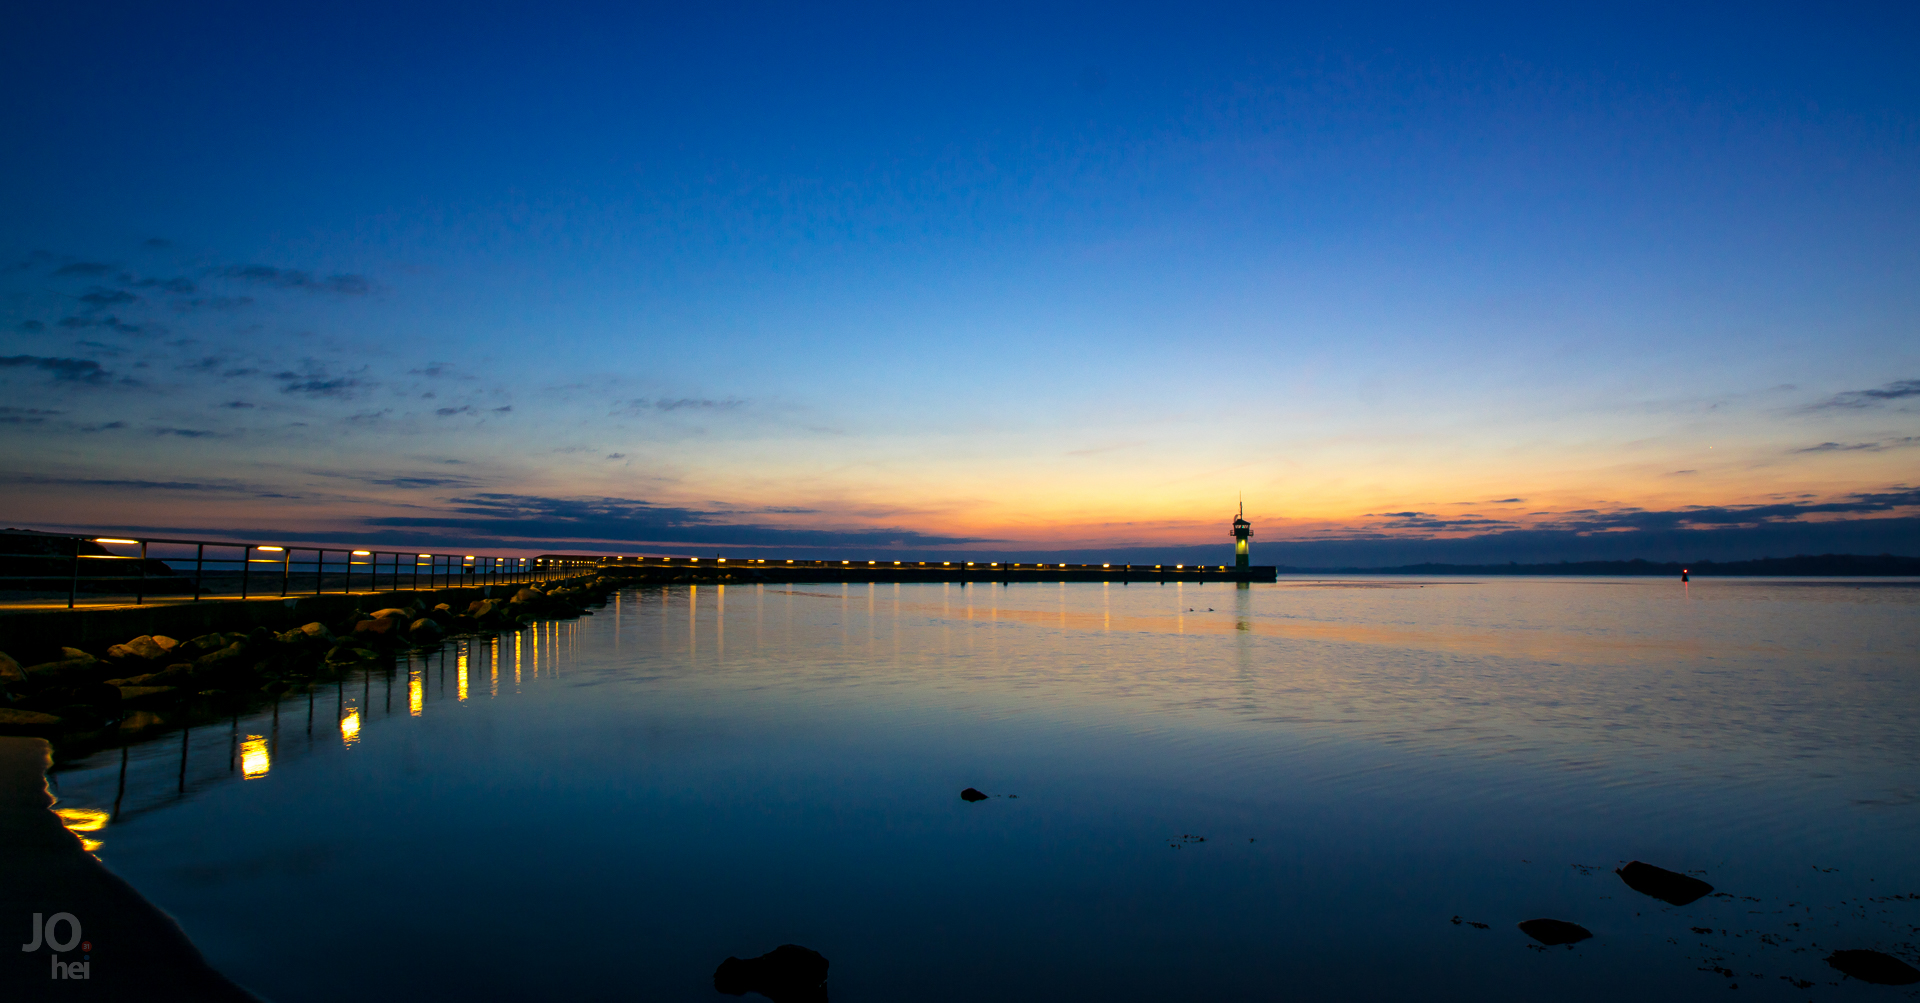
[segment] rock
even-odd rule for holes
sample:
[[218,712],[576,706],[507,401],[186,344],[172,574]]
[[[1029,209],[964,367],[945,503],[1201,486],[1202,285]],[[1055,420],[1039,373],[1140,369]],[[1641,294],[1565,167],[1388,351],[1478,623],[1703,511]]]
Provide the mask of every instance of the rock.
[[1713,892],[1713,886],[1696,878],[1638,861],[1633,861],[1614,872],[1629,886],[1636,891],[1677,906],[1684,906]]
[[213,666],[231,662],[241,657],[247,648],[243,641],[234,641],[226,646],[196,658],[194,664],[202,667]]
[[170,653],[174,651],[181,643],[180,641],[163,635],[152,635],[153,642],[164,651]]
[[0,684],[19,682],[25,680],[25,673],[16,660],[0,651]]
[[826,1000],[825,984],[829,966],[828,960],[818,953],[798,945],[786,944],[757,958],[745,959],[729,956],[714,972],[713,988],[723,994],[739,996],[749,992],[756,992],[778,1003],[797,1003]]
[[182,653],[190,656],[196,653],[206,653],[217,650],[231,643],[222,633],[212,633],[193,638],[183,646],[190,650]]
[[123,702],[174,691],[174,686],[123,686],[117,687]]
[[0,708],[0,728],[12,727],[19,728],[51,727],[59,725],[62,720],[59,716],[46,713],[8,708]]
[[137,711],[123,719],[119,726],[122,731],[135,732],[162,725],[165,721],[159,716],[151,711]]
[[63,660],[87,660],[91,663],[100,660],[84,650],[70,647],[61,647],[60,650]]
[[141,678],[142,683],[148,685],[179,685],[191,677],[195,666],[189,663],[175,663],[158,672]]
[[1920,972],[1900,959],[1874,950],[1854,949],[1836,951],[1826,959],[1828,964],[1845,975],[1866,982],[1885,985],[1909,985],[1920,981]]
[[380,637],[385,637],[393,633],[402,625],[403,621],[390,617],[382,617],[373,619],[360,621],[352,632],[356,635]]
[[143,660],[156,661],[167,657],[168,651],[157,644],[151,635],[143,635],[123,644],[109,649],[109,656],[113,656],[116,649]]
[[430,618],[423,617],[413,622],[409,630],[410,636],[417,641],[430,641],[439,639],[445,632],[438,622]]
[[976,802],[988,799],[989,796],[972,787],[968,787],[960,793],[960,798],[965,801],[972,802]]
[[27,667],[23,671],[27,677],[55,678],[91,667],[99,661],[88,654],[85,658],[68,658]]
[[387,608],[376,611],[371,615],[373,619],[392,618],[407,622],[415,619],[412,609],[392,608]]
[[1575,943],[1589,938],[1593,935],[1587,930],[1579,925],[1564,921],[1552,919],[1532,919],[1518,924],[1519,929],[1535,940],[1545,945],[1552,946]]
[[446,603],[442,603],[433,607],[434,611],[446,613],[450,615],[453,613],[451,605]]
[[526,586],[515,593],[510,602],[517,603],[536,602],[544,599],[545,595],[531,586]]
[[329,641],[333,640],[335,634],[323,624],[318,622],[312,622],[297,628],[298,631],[310,638]]

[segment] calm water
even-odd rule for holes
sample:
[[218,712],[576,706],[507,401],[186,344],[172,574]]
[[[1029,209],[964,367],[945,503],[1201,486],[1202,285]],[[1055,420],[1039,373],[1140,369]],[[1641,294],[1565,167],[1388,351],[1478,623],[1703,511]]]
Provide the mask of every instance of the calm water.
[[[832,999],[1686,998],[1738,985],[1742,998],[1912,998],[1920,992],[1840,981],[1821,960],[1832,948],[1875,947],[1920,963],[1920,896],[1920,839],[1920,584],[1734,580],[1375,580],[1254,586],[952,585],[687,587],[626,593],[596,616],[448,648],[189,736],[134,748],[97,757],[56,774],[61,806],[116,811],[98,837],[102,860],[179,919],[217,966],[275,1000],[552,997],[718,1000],[708,981],[719,960],[798,942],[832,959]],[[1629,858],[1699,873],[1726,895],[1676,909],[1629,890],[1610,871]],[[1596,934],[1575,948],[1536,948],[1513,924],[1536,916],[1574,921]],[[956,795],[970,785],[996,797],[970,805]]]

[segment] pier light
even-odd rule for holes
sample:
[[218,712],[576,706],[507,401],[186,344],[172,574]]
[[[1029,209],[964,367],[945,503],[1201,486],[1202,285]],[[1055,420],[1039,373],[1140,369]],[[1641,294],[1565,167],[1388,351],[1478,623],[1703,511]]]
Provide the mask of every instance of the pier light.
[[971,567],[975,566],[975,562],[966,562],[966,566]]
[[352,556],[371,556],[371,552],[363,550],[352,551]]
[[1176,569],[1183,569],[1185,565],[1176,565]]
[[97,538],[92,542],[107,544],[135,544],[139,541],[127,539],[101,538]]
[[950,562],[942,562],[944,567],[945,566],[950,566]]
[[791,564],[795,562],[794,561],[790,559],[786,561],[787,564]]
[[[433,555],[425,553],[420,553],[422,554],[415,555],[419,558],[429,558]],[[261,549],[266,549],[265,547]],[[278,549],[277,547],[273,549]]]
[[724,558],[717,558],[717,563],[725,563],[726,559]]
[[843,565],[850,565],[850,563],[852,562],[843,560]]
[[873,561],[869,561],[868,564],[871,566],[876,564],[877,562]]
[[1065,568],[1068,566],[1064,563],[1062,563],[1057,566],[1061,568]]
[[1104,568],[1109,568],[1111,567],[1110,563],[1109,563],[1101,565]]
[[990,562],[989,565],[991,567],[997,567],[999,562]]
[[475,560],[475,555],[465,555],[464,560]]
[[260,551],[271,552],[284,552],[284,548],[276,546],[259,546],[255,548]]
[[695,558],[689,558],[690,563],[691,562],[696,562],[699,560],[696,556]]

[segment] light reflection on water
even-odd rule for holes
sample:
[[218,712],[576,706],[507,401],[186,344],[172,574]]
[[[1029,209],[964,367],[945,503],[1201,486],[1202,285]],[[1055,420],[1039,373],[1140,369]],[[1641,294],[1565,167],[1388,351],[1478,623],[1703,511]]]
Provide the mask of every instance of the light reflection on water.
[[[180,919],[218,964],[271,997],[609,994],[643,986],[666,998],[704,998],[713,963],[798,941],[832,958],[834,999],[1269,998],[1276,984],[1313,996],[1696,998],[1738,967],[1742,992],[1802,999],[1784,978],[1825,979],[1814,944],[1904,950],[1920,908],[1884,893],[1920,891],[1919,838],[1920,588],[1819,583],[1380,579],[1254,587],[1119,585],[856,585],[692,587],[624,594],[598,616],[454,646],[399,666],[405,713],[374,695],[396,679],[379,671],[339,687],[343,737],[350,703],[358,746],[280,742],[261,784],[227,785],[218,743],[136,748],[108,862]],[[1705,874],[1735,898],[1667,908],[1626,891],[1608,871],[1631,857]],[[1582,922],[1597,936],[1572,952],[1531,953],[1513,923],[1542,915]],[[118,754],[59,774],[63,797],[106,804],[118,778]],[[238,902],[269,903],[265,924],[234,922]],[[335,979],[329,958],[351,948],[356,977]],[[488,700],[469,700],[468,671],[486,671]],[[611,950],[572,955],[583,929]],[[975,806],[956,799],[965,785],[997,796]],[[1733,931],[1710,944],[1693,926]]]

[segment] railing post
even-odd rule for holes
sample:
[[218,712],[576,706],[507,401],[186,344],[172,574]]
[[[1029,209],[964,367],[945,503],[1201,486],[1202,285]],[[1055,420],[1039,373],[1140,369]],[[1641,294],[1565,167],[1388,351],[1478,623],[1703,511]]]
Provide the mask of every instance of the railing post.
[[419,558],[417,554],[413,559],[412,591],[419,591]]
[[250,571],[252,560],[253,545],[244,545],[243,548],[241,594],[240,598],[244,599],[248,597],[250,581]]
[[193,601],[199,601],[202,590],[202,571],[205,543],[197,544]]
[[283,571],[281,596],[285,597],[288,593],[290,585],[290,562],[293,548],[286,548],[282,550],[283,556]]
[[74,537],[72,541],[72,547],[70,585],[67,608],[74,608],[77,589],[77,582],[81,542],[80,538]]
[[324,564],[325,548],[316,548],[316,582],[315,595],[321,594],[323,586]]

